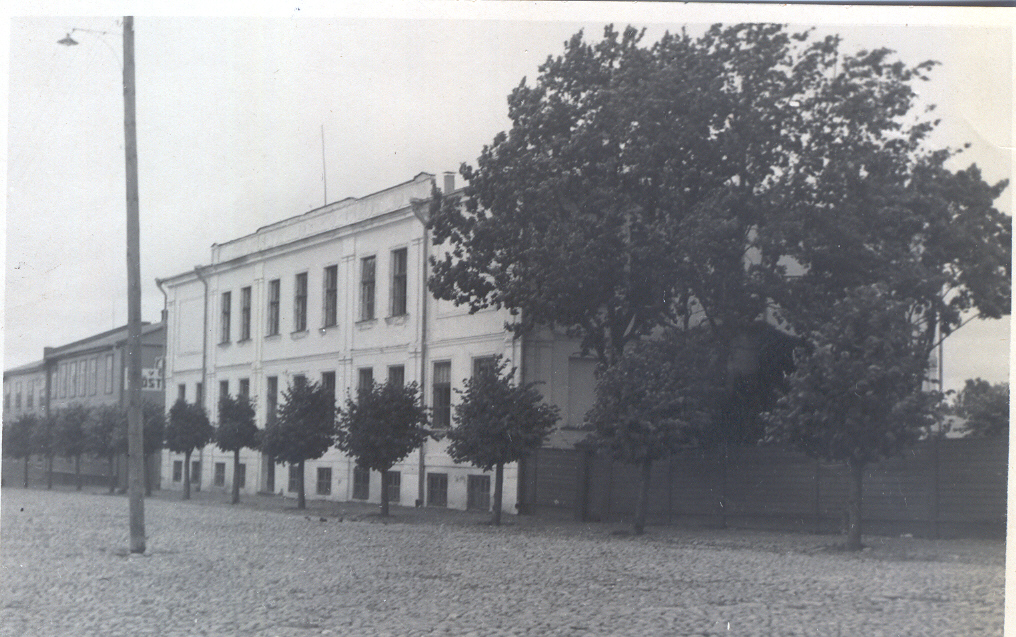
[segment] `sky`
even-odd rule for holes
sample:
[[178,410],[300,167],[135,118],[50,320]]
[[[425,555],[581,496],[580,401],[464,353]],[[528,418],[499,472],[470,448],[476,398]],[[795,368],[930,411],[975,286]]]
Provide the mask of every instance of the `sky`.
[[[713,22],[776,21],[816,27],[817,34],[840,33],[846,52],[885,46],[909,64],[932,58],[942,63],[920,92],[943,121],[934,141],[940,145],[973,144],[952,167],[977,163],[990,183],[1012,174],[1012,13],[988,9],[812,7],[631,3],[434,2],[351,4],[340,14],[327,5],[244,4],[246,16],[230,15],[228,3],[174,3],[176,16],[141,5],[106,2],[17,4],[8,8],[4,47],[7,87],[4,337],[4,368],[41,360],[43,347],[61,345],[126,323],[125,212],[120,19],[80,16],[84,13],[117,15],[135,11],[137,118],[144,321],[158,321],[164,300],[154,281],[209,262],[211,245],[251,233],[265,225],[349,196],[364,196],[428,172],[456,171],[462,162],[472,163],[497,132],[509,129],[506,96],[526,76],[532,82],[546,56],[561,54],[564,41],[581,28],[589,39],[599,39],[605,24],[646,26],[646,42],[686,26],[694,32]],[[1010,327],[1008,321],[974,321],[946,341],[944,370],[947,389],[977,375],[996,383],[1009,379]],[[1011,215],[1012,188],[995,205]],[[72,28],[77,47],[57,45]]]

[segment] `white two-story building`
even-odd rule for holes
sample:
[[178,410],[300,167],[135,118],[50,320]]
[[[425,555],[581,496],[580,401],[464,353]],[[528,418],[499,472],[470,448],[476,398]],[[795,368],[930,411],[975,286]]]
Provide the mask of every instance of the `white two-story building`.
[[[500,354],[520,369],[524,380],[541,380],[544,397],[561,408],[562,425],[577,425],[593,400],[593,361],[577,355],[575,343],[546,334],[516,340],[504,328],[507,312],[491,310],[470,314],[466,308],[436,300],[425,290],[430,242],[422,218],[437,180],[425,172],[413,180],[361,198],[348,198],[262,228],[248,236],[212,246],[211,263],[157,282],[167,295],[166,407],[179,398],[203,404],[214,423],[220,394],[247,394],[255,399],[258,426],[263,428],[290,382],[299,374],[333,389],[339,406],[362,383],[392,379],[419,383],[436,427],[449,427],[457,389],[476,366]],[[392,469],[389,490],[393,503],[485,510],[490,507],[492,477],[474,467],[453,463],[446,452],[447,443],[431,441]],[[257,451],[243,451],[240,475],[232,475],[232,455],[209,445],[192,456],[192,467],[183,467],[183,455],[164,453],[163,488],[182,488],[183,471],[189,469],[198,488],[227,490],[236,479],[244,493],[292,493],[298,488],[292,468],[270,462]],[[307,497],[347,501],[380,501],[381,475],[361,470],[334,447],[320,459],[305,463]],[[518,467],[505,467],[504,511],[515,511]],[[454,176],[446,174],[441,185],[445,193],[453,192]]]

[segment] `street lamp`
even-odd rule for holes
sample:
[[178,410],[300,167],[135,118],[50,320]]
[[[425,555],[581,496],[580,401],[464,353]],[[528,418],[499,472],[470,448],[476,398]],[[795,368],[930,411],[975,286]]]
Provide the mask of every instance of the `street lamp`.
[[[145,553],[144,497],[144,462],[141,399],[141,305],[138,174],[135,103],[135,76],[133,16],[124,16],[123,21],[123,77],[127,221],[126,229],[127,245],[128,314],[127,367],[128,393],[128,482],[131,553]],[[70,35],[75,31],[91,31],[75,28],[57,43],[70,47],[78,43]]]

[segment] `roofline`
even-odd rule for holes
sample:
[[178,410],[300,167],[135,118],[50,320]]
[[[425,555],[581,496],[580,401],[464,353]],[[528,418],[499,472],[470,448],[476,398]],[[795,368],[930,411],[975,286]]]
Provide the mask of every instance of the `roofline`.
[[19,375],[25,373],[29,373],[43,371],[45,367],[45,360],[41,360],[35,362],[22,365],[10,369],[4,370],[3,375],[5,379],[9,375]]
[[[53,347],[44,347],[44,362],[49,359],[52,355],[62,353],[67,350],[75,347],[83,345],[91,341],[109,337],[120,331],[125,331],[129,328],[128,324],[120,327],[105,331],[64,345]],[[153,323],[146,321],[142,321],[142,334],[149,326],[162,326],[164,323]]]

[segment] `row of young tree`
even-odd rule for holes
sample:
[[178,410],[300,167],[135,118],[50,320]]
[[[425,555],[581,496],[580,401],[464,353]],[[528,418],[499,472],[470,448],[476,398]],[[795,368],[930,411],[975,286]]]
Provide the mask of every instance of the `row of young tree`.
[[[233,476],[238,475],[240,452],[243,448],[258,449],[273,462],[286,463],[296,469],[298,508],[305,508],[304,462],[322,457],[333,446],[352,457],[359,467],[380,473],[382,480],[380,515],[389,516],[389,471],[429,439],[449,438],[449,453],[456,462],[469,463],[485,471],[495,471],[492,522],[501,524],[504,465],[516,461],[543,443],[558,418],[557,409],[545,404],[533,384],[515,383],[516,370],[498,357],[493,364],[482,368],[465,382],[452,416],[455,426],[447,430],[433,429],[417,383],[404,384],[392,381],[361,387],[339,407],[329,389],[300,375],[284,392],[276,413],[269,416],[264,430],[256,427],[254,402],[246,396],[223,396],[218,403],[218,426],[213,428],[203,407],[180,400],[171,407],[165,437],[168,450],[184,454],[184,467],[190,467],[190,453],[212,442],[221,450],[233,453]],[[185,469],[183,498],[190,498],[190,474]],[[239,481],[232,480],[232,503],[239,503]]]
[[[74,461],[76,489],[81,490],[83,485],[81,462],[83,455],[104,459],[108,464],[109,491],[115,492],[117,484],[116,457],[127,454],[127,411],[116,405],[105,405],[90,407],[80,404],[73,404],[50,415],[24,414],[3,426],[3,457],[24,461],[23,484],[29,487],[29,461],[32,456],[42,457],[45,461],[47,488],[52,488],[54,458],[61,457]],[[144,402],[142,411],[144,434],[144,451],[146,468],[152,456],[162,449],[165,426],[164,410],[152,403]],[[152,479],[146,469],[145,475],[146,494],[151,495]]]
[[523,79],[507,98],[512,127],[483,148],[475,167],[463,164],[464,197],[433,192],[428,221],[435,246],[429,288],[437,296],[476,311],[494,307],[511,313],[506,327],[520,335],[542,325],[580,339],[583,350],[599,358],[596,405],[587,418],[601,443],[619,459],[640,465],[644,478],[634,530],[643,531],[650,465],[680,445],[780,441],[851,468],[848,547],[861,548],[861,478],[868,463],[899,454],[927,431],[941,405],[941,393],[925,391],[929,359],[940,341],[972,318],[996,319],[1010,313],[1012,218],[993,207],[1008,182],[985,183],[977,166],[953,170],[960,149],[935,147],[933,106],[919,103],[918,83],[930,80],[936,61],[907,65],[886,48],[845,54],[838,36],[818,38],[774,24],[714,25],[698,37],[682,31],[645,46],[642,30],[605,28],[602,40],[589,42],[580,31],[542,65],[534,85]]

